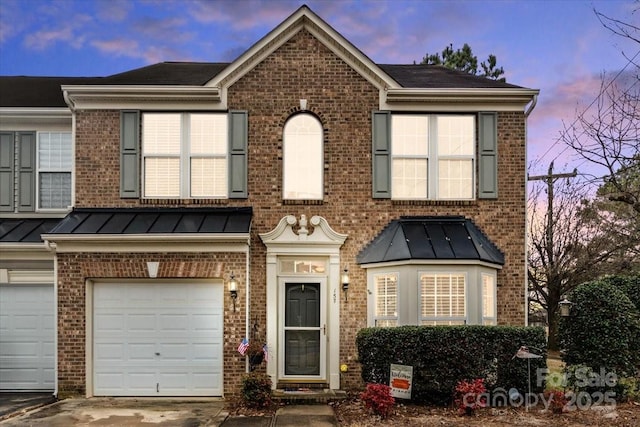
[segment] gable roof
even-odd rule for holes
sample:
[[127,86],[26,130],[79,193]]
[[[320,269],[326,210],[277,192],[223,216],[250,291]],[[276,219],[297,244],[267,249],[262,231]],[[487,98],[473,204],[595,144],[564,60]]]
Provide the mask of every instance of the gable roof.
[[[437,66],[420,64],[376,64],[362,52],[306,6],[303,5],[291,15],[231,63],[211,62],[163,62],[104,77],[86,78],[64,77],[28,77],[22,76],[0,77],[0,107],[75,107],[78,102],[84,102],[84,108],[103,108],[102,100],[134,102],[138,99],[191,103],[199,108],[211,108],[214,104],[221,108],[226,108],[224,91],[231,85],[303,29],[310,33],[330,50],[383,93],[386,102],[400,102],[411,108],[410,102],[440,102],[450,96],[457,102],[482,100],[486,102],[502,97],[515,108],[520,108],[537,95],[538,91]],[[381,104],[381,109],[387,109],[388,105]]]
[[428,216],[426,217],[402,217],[389,223],[357,256],[357,264],[368,264],[414,260],[449,261],[481,261],[504,266],[504,256],[500,251],[477,227],[471,220],[460,216],[448,217]]

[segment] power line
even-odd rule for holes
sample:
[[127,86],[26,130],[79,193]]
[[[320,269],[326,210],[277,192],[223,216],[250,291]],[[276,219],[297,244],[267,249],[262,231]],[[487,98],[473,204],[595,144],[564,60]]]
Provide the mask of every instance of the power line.
[[[601,97],[606,91],[614,82],[626,69],[640,54],[640,49],[631,59],[629,59],[625,65],[605,87],[598,94],[594,99],[582,112],[583,114],[591,108]],[[555,141],[539,158],[540,162],[561,140],[559,136]],[[570,126],[570,128],[574,126],[580,117],[576,117],[573,122]],[[635,81],[632,87],[637,83]],[[609,109],[613,107],[609,107],[605,112]],[[580,136],[584,133],[584,129],[582,133]]]

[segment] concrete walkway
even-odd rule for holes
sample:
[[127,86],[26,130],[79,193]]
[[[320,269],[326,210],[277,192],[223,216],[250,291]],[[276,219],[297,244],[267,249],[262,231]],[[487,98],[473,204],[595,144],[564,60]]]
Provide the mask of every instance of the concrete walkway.
[[10,414],[7,406],[6,419],[0,421],[0,427],[16,427],[29,426],[40,427],[98,426],[102,427],[149,426],[194,427],[198,426],[217,427],[333,427],[338,425],[333,408],[326,404],[292,405],[279,408],[274,416],[230,416],[224,408],[225,402],[221,399],[185,399],[131,398],[93,398],[89,399],[77,398],[64,400],[38,407],[22,407]]
[[269,417],[261,416],[250,417],[242,416],[230,416],[222,423],[222,427],[267,427],[271,426],[278,427],[330,427],[337,426],[337,421],[334,411],[329,405],[323,404],[315,404],[313,405],[291,405],[283,407],[277,410],[273,420]]

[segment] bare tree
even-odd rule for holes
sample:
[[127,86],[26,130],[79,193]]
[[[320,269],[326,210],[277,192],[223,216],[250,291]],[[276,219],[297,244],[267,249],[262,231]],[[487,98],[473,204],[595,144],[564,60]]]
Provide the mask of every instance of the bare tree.
[[[640,27],[631,23],[605,15],[594,9],[596,16],[604,27],[613,34],[631,43],[636,53],[632,55],[621,51],[622,55],[627,59],[627,64],[609,79],[603,73],[599,92],[593,103],[578,113],[575,121],[570,125],[565,125],[561,138],[576,154],[597,171],[591,179],[599,186],[598,195],[611,201],[629,205],[637,214],[640,221],[640,65],[636,59],[640,59]],[[636,0],[633,14],[640,12],[640,1]]]
[[627,204],[640,216],[640,77],[636,76],[627,80],[635,80],[623,85],[613,82],[607,82],[603,75],[599,93],[592,109],[579,112],[573,124],[565,127],[561,135],[563,142],[573,149],[578,156],[595,171],[591,178],[594,183],[600,185],[599,194],[611,201]]
[[553,199],[553,209],[549,210],[546,186],[532,185],[528,203],[528,275],[530,306],[537,306],[545,312],[549,329],[549,349],[558,349],[557,335],[559,303],[564,295],[580,284],[607,274],[616,274],[627,269],[625,262],[628,249],[627,241],[621,240],[619,235],[606,228],[608,224],[601,221],[600,215],[593,215],[594,206],[589,198],[588,190],[582,182],[566,180],[556,181]]

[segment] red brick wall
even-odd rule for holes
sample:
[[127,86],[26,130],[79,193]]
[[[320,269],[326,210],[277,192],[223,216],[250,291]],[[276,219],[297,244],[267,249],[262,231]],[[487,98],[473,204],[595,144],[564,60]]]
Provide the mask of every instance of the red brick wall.
[[[523,113],[498,113],[499,158],[499,199],[457,203],[429,202],[404,203],[371,199],[371,111],[378,109],[379,91],[305,31],[301,31],[228,89],[228,105],[230,109],[247,110],[249,115],[249,198],[245,200],[229,200],[221,203],[231,206],[253,206],[254,212],[251,234],[251,319],[257,321],[263,335],[266,316],[265,261],[266,250],[258,235],[273,229],[281,218],[288,214],[325,217],[334,230],[349,236],[341,252],[341,262],[349,266],[351,281],[348,301],[341,304],[341,362],[349,363],[351,370],[343,376],[343,387],[361,386],[356,362],[355,333],[366,325],[366,272],[355,264],[356,254],[378,234],[389,221],[403,215],[461,215],[471,218],[505,254],[506,264],[498,273],[498,320],[500,324],[523,325],[524,318],[525,147],[524,118]],[[76,162],[78,168],[76,193],[77,207],[103,206],[118,207],[141,205],[139,200],[123,200],[119,198],[119,111],[81,112],[76,115],[78,124]],[[282,131],[287,118],[299,109],[299,99],[307,99],[309,110],[318,116],[324,128],[325,177],[325,197],[321,204],[282,203]],[[239,373],[234,349],[227,348],[231,365],[225,367],[225,387],[229,373]],[[73,370],[67,359],[64,376],[72,375]],[[175,206],[175,203],[156,201],[154,206]],[[68,291],[76,289],[82,281],[77,279]],[[76,294],[68,292],[70,299]]]

